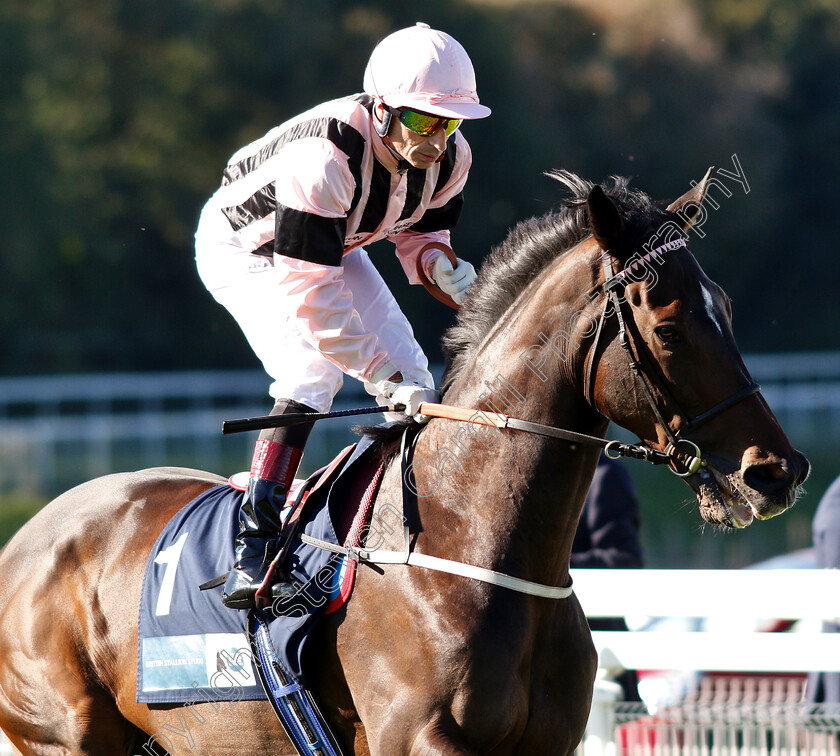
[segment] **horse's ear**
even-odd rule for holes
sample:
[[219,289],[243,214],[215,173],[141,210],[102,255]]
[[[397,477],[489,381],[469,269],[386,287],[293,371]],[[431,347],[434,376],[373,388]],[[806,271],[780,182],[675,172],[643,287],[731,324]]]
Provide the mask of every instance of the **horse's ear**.
[[701,181],[693,185],[692,189],[670,204],[667,208],[668,211],[676,213],[682,221],[683,230],[687,231],[701,216],[701,206],[706,194],[710,179],[714,166],[711,165]]
[[616,250],[623,231],[623,222],[617,208],[610,198],[606,196],[600,185],[594,185],[588,194],[587,205],[592,233],[601,248],[605,251]]

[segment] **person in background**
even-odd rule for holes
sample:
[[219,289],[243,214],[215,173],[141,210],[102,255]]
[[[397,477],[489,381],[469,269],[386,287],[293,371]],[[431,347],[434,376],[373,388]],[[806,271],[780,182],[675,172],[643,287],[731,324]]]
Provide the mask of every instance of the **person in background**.
[[[364,75],[364,92],[324,103],[278,126],[234,154],[226,166],[221,185],[203,209],[196,234],[196,261],[203,284],[236,320],[273,381],[269,392],[276,402],[271,414],[329,410],[346,374],[361,381],[381,405],[403,405],[406,414],[423,423],[418,406],[438,399],[428,362],[398,304],[363,248],[381,239],[390,239],[411,283],[427,280],[460,304],[476,276],[473,265],[450,254],[450,230],[457,224],[463,204],[463,193],[472,159],[469,145],[459,129],[464,120],[485,118],[491,110],[479,103],[473,66],[464,48],[450,35],[420,23],[389,35],[374,48]],[[234,564],[221,594],[224,605],[238,609],[265,606],[295,590],[272,571],[280,526],[280,512],[302,456],[311,424],[263,431],[258,440],[241,509]]]
[[[624,467],[602,454],[584,504],[573,543],[570,563],[572,568],[640,568],[644,566],[643,553],[639,535],[640,525],[640,507],[632,480]],[[640,701],[636,671],[627,670],[616,681],[622,686],[625,701]],[[628,630],[624,618],[597,618],[589,620],[591,630]]]
[[[812,534],[815,553],[816,567],[820,569],[840,568],[840,478],[838,476],[825,492],[817,507],[812,524]],[[812,672],[808,675],[806,687],[806,699],[808,703],[831,704],[840,704],[840,673]],[[822,631],[829,633],[840,633],[840,621],[823,621]]]

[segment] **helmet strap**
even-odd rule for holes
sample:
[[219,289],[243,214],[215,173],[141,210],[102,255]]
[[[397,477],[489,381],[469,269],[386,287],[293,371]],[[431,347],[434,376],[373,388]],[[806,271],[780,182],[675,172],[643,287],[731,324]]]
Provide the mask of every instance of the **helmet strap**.
[[388,149],[397,161],[397,165],[396,170],[398,174],[404,174],[411,168],[411,164],[395,150],[389,137],[383,137],[383,143]]

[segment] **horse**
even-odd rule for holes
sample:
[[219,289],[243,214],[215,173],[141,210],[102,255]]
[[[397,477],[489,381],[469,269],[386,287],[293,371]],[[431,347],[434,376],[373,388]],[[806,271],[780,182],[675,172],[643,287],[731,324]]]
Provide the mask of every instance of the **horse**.
[[[723,290],[706,276],[686,244],[711,174],[666,208],[618,176],[598,185],[566,172],[555,172],[567,195],[554,211],[519,223],[489,254],[445,341],[448,361],[441,402],[524,423],[480,434],[475,424],[435,417],[416,434],[412,471],[416,498],[412,538],[415,553],[454,560],[548,586],[570,586],[569,558],[576,524],[602,448],[584,439],[604,439],[611,420],[639,437],[644,454],[665,459],[695,492],[703,520],[731,530],[780,514],[795,502],[809,464],[792,446],[746,370],[732,334],[730,303]],[[234,705],[153,706],[136,703],[137,608],[146,557],[165,523],[196,495],[224,480],[213,474],[173,467],[110,475],[86,482],[56,498],[15,534],[0,555],[0,726],[23,756],[162,753],[152,734],[168,731],[174,754],[294,754],[267,701],[240,701]],[[400,564],[360,566],[352,601],[317,624],[310,676],[323,711],[346,754],[366,755],[571,754],[581,739],[589,712],[597,659],[583,610],[575,596],[548,599],[459,575]],[[402,498],[406,481],[394,438],[379,441],[386,464],[374,509]],[[572,441],[521,429],[560,426],[572,433]],[[386,546],[401,549],[402,532],[383,535]]]

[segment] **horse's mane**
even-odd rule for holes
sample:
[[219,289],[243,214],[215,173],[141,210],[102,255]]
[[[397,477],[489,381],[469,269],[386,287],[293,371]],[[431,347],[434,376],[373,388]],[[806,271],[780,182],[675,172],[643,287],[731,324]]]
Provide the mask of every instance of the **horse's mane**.
[[[569,193],[555,210],[542,216],[528,219],[517,224],[502,243],[493,248],[481,266],[479,274],[458,314],[456,322],[444,335],[443,343],[447,366],[443,387],[444,392],[464,370],[473,349],[478,346],[527,285],[549,265],[591,234],[586,200],[594,184],[568,171],[559,170],[545,174],[561,183]],[[624,221],[624,245],[634,245],[647,238],[667,217],[665,212],[658,208],[647,194],[629,187],[629,178],[614,175],[603,188],[606,195],[612,199]]]
[[[444,334],[443,343],[447,366],[442,386],[442,396],[465,369],[473,352],[529,283],[551,264],[591,234],[587,205],[587,197],[594,184],[568,171],[558,170],[545,174],[561,183],[568,193],[552,212],[517,223],[503,242],[493,248],[482,264],[477,279],[470,289],[468,298],[459,309],[455,324]],[[629,178],[613,175],[602,189],[615,204],[624,222],[623,246],[634,246],[650,236],[668,217],[667,212],[658,208],[647,194],[629,187]],[[412,421],[408,420],[387,428],[380,426],[360,426],[356,431],[374,436],[387,454],[394,452],[393,442]]]

